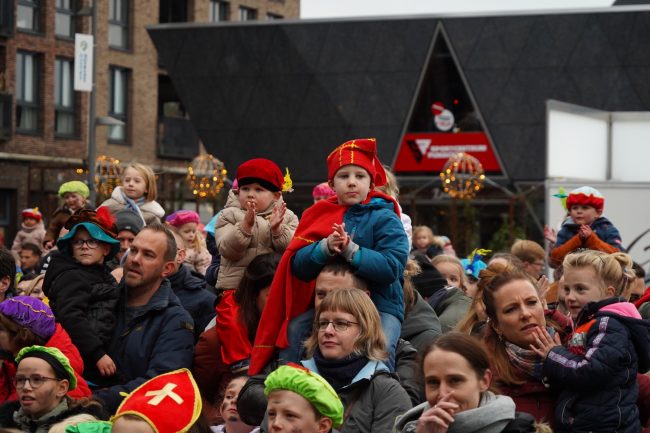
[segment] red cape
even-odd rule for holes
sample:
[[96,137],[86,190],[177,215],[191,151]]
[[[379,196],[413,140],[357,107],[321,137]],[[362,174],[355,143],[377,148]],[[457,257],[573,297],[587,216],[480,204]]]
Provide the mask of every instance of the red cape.
[[[288,347],[287,334],[287,328],[290,320],[308,310],[313,303],[314,281],[305,282],[294,276],[291,269],[292,258],[297,251],[302,248],[329,236],[333,232],[332,225],[336,223],[342,223],[344,214],[350,207],[338,205],[336,196],[316,203],[304,212],[292,240],[283,254],[270,288],[268,299],[260,320],[250,361],[249,375],[258,375],[274,356],[276,348],[284,348]],[[373,197],[380,197],[394,204],[395,212],[400,215],[399,206],[393,198],[377,191],[371,191],[363,204],[368,203]]]

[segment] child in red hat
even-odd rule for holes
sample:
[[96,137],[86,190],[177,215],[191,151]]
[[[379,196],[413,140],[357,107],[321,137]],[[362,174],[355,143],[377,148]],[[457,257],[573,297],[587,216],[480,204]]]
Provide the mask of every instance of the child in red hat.
[[[267,303],[262,315],[255,342],[249,373],[256,374],[272,359],[275,349],[299,346],[301,341],[288,341],[287,330],[290,320],[307,311],[313,301],[314,281],[324,266],[336,256],[342,256],[355,270],[355,274],[368,281],[372,299],[380,313],[383,330],[387,337],[389,354],[388,367],[393,369],[395,349],[399,338],[404,312],[402,278],[409,251],[408,239],[400,218],[399,205],[393,198],[374,189],[386,183],[386,173],[376,154],[376,142],[373,138],[348,141],[337,147],[327,158],[328,182],[337,195],[318,202],[304,212],[294,238],[283,256],[272,284]],[[300,351],[288,350],[289,356]],[[284,359],[289,362],[298,359]]]
[[257,158],[246,161],[238,167],[236,174],[238,188],[230,191],[226,205],[219,215],[215,227],[215,239],[221,258],[216,287],[224,291],[222,299],[217,308],[217,326],[219,338],[222,343],[222,356],[225,363],[236,367],[241,362],[247,363],[252,348],[245,330],[238,320],[238,307],[233,298],[234,291],[239,285],[248,264],[258,255],[274,252],[282,253],[290,242],[298,224],[298,218],[286,205],[282,198],[282,192],[290,189],[290,179],[285,180],[279,167],[272,161],[262,158]]
[[22,222],[22,228],[19,230],[14,239],[11,250],[19,254],[24,244],[30,243],[38,246],[42,248],[43,241],[46,232],[41,213],[37,207],[33,208],[25,209],[21,212]]

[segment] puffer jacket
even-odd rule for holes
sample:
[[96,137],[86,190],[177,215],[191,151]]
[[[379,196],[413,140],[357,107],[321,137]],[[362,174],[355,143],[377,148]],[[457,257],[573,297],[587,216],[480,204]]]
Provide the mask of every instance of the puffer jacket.
[[251,235],[244,232],[240,227],[246,212],[240,206],[239,199],[235,191],[230,190],[226,205],[217,219],[215,230],[215,238],[221,259],[216,288],[231,289],[237,288],[249,263],[258,255],[274,252],[282,254],[288,245],[298,225],[298,218],[291,210],[287,209],[281,226],[281,235],[273,236],[271,232],[270,219],[274,207],[279,205],[283,202],[282,198],[272,202],[268,209],[257,213]]
[[207,290],[205,281],[192,273],[187,266],[181,265],[176,273],[169,276],[169,280],[173,291],[179,299],[182,305],[190,315],[194,321],[195,343],[210,321],[215,317],[216,295]]
[[23,245],[29,243],[36,245],[42,250],[43,246],[43,241],[46,233],[44,225],[42,221],[40,221],[35,225],[29,228],[22,222],[22,229],[17,232],[12,245],[11,250],[19,254]]
[[401,333],[400,337],[408,341],[421,353],[437,338],[442,334],[440,321],[436,313],[433,309],[422,297],[418,292],[415,292],[416,300],[413,307],[404,320],[402,324]]
[[[355,377],[350,384],[337,391],[345,409],[345,418],[343,424],[339,429],[339,433],[387,433],[392,431],[396,417],[408,411],[412,407],[409,397],[397,380],[390,375],[385,364],[375,361],[369,361]],[[302,365],[312,371],[318,373],[317,366],[313,359],[302,361]]]
[[83,266],[72,257],[58,251],[53,253],[44,279],[43,290],[49,300],[49,304],[55,316],[71,337],[72,341],[79,350],[86,366],[88,376],[93,376],[93,370],[97,361],[107,353],[106,349],[111,339],[115,324],[114,312],[119,296],[116,282],[104,265]]
[[589,238],[583,240],[578,234],[580,226],[570,218],[564,221],[558,234],[555,246],[550,253],[550,262],[552,266],[556,267],[562,264],[565,256],[575,250],[581,248],[586,248],[611,253],[619,251],[625,252],[618,229],[605,217],[599,217],[590,225],[593,232]]
[[116,325],[108,352],[117,366],[117,373],[100,384],[101,388],[93,394],[103,400],[108,411],[114,413],[122,400],[122,393],[129,393],[149,379],[164,373],[182,368],[191,368],[192,364],[194,344],[193,321],[172,290],[168,280],[163,280],[159,288],[145,306],[131,310],[131,318],[126,305],[126,288],[123,280],[119,287],[121,295],[116,311]]
[[[150,224],[153,222],[160,222],[165,213],[165,211],[159,203],[154,200],[150,201],[146,201],[142,204],[138,206],[144,218],[146,224]],[[110,198],[104,201],[99,207],[103,206],[107,206],[113,215],[126,207],[126,202],[122,195],[122,189],[120,185],[113,190]]]
[[[354,255],[351,263],[356,275],[368,281],[372,299],[379,312],[392,315],[403,321],[404,315],[403,274],[409,251],[408,239],[400,218],[395,211],[394,204],[379,197],[375,197],[365,204],[356,204],[345,211],[343,219],[346,231],[355,243],[359,245],[359,249]],[[322,249],[320,243],[315,242],[297,251],[292,263],[292,271],[296,277],[304,281],[314,280],[330,258]]]
[[634,305],[626,302],[621,298],[610,298],[587,304],[577,319],[577,328],[567,347],[557,346],[550,351],[543,364],[543,374],[555,385],[562,389],[555,408],[555,431],[580,433],[593,431],[631,433],[640,431],[639,412],[636,404],[638,394],[637,371],[646,372],[650,367],[650,322],[641,319]]

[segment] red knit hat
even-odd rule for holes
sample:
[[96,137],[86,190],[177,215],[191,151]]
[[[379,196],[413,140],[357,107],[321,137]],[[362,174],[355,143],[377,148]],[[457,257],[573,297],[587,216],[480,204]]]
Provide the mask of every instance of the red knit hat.
[[37,220],[35,221],[40,221],[42,218],[42,214],[37,207],[34,208],[32,208],[24,209],[21,213],[21,215],[23,219],[27,218],[31,218]]
[[242,163],[238,168],[236,174],[236,179],[239,187],[254,183],[258,183],[263,187],[273,192],[282,191],[284,181],[282,173],[279,167],[273,161],[263,158],[255,158]]
[[604,207],[604,196],[595,188],[587,186],[584,186],[579,188],[572,190],[567,197],[566,204],[567,209],[570,210],[573,205],[584,205],[594,207],[598,211],[602,211]]
[[202,403],[198,387],[189,370],[185,369],[181,369],[162,374],[151,379],[134,390],[123,400],[114,416],[113,421],[123,415],[128,414],[136,415],[151,426],[156,433],[177,433],[186,432],[196,421],[201,413]]
[[332,180],[337,171],[342,167],[348,165],[355,165],[364,168],[369,174],[375,186],[383,186],[386,182],[386,175],[383,167],[376,154],[376,139],[372,138],[366,139],[357,139],[346,142],[342,144],[329,154],[327,158],[328,172],[328,180]]

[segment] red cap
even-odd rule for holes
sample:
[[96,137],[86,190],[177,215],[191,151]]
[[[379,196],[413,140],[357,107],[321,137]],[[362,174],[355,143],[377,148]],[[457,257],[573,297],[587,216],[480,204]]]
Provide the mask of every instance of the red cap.
[[383,186],[386,182],[386,175],[383,166],[377,157],[376,152],[376,139],[372,138],[366,139],[357,139],[346,142],[342,144],[329,154],[327,159],[328,171],[328,180],[332,180],[337,171],[342,167],[348,165],[355,165],[364,168],[369,174],[375,186]]
[[253,183],[258,183],[263,187],[273,192],[282,191],[284,180],[281,170],[273,161],[263,158],[255,158],[242,163],[238,168],[236,174],[236,179],[238,183],[238,188]]
[[32,208],[24,209],[21,213],[22,218],[31,218],[37,220],[35,221],[39,221],[42,219],[42,215],[37,206],[36,208]]
[[567,197],[566,204],[567,209],[570,210],[573,205],[581,205],[590,206],[601,212],[604,207],[604,196],[595,188],[587,186],[584,186],[579,188],[572,190]]

